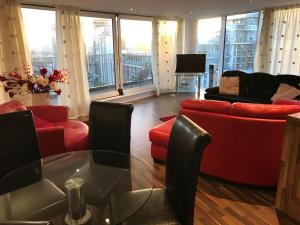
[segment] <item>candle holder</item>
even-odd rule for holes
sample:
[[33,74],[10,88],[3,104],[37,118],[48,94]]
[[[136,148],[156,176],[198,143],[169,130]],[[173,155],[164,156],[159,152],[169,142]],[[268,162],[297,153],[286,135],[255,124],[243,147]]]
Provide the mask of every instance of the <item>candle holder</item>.
[[69,225],[80,225],[85,224],[89,221],[91,217],[91,213],[86,207],[84,191],[84,179],[80,178],[73,178],[71,179],[70,179],[65,182],[65,186],[67,195],[68,207],[68,213],[65,218],[65,222]]

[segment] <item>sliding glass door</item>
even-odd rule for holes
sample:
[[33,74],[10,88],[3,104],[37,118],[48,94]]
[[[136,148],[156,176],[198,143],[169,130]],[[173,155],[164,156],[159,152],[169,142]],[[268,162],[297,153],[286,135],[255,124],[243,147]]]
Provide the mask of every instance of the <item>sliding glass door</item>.
[[152,43],[152,20],[128,19],[120,19],[120,43],[121,71],[120,69],[124,89],[143,86],[148,85],[153,83],[152,70],[152,55],[151,51]]
[[87,73],[90,92],[96,91],[101,92],[113,91],[116,89],[115,56],[114,47],[113,16],[110,18],[104,18],[96,15],[93,17],[83,15],[80,19],[81,23],[81,27],[84,43]]

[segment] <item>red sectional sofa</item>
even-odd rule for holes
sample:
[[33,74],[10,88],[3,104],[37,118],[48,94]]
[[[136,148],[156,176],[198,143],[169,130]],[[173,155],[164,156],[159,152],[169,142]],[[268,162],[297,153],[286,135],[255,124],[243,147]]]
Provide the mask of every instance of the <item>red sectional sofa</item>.
[[18,101],[11,101],[0,105],[0,113],[6,113],[23,110],[32,110],[33,115],[37,132],[40,149],[41,156],[44,157],[69,151],[74,151],[83,150],[87,149],[88,135],[88,127],[85,123],[75,120],[68,120],[68,108],[64,106],[50,106],[50,105],[26,107]]
[[[213,176],[235,182],[253,185],[264,186],[277,186],[284,130],[287,115],[293,113],[300,112],[300,106],[294,105],[272,105],[244,103],[232,103],[221,101],[197,100],[182,100],[179,114],[185,115],[209,132],[212,136],[212,142],[206,149],[203,156],[201,165],[200,172]],[[152,143],[151,148],[151,154],[154,160],[160,161],[165,159],[171,129],[175,119],[171,119],[151,129],[149,133],[149,138]]]

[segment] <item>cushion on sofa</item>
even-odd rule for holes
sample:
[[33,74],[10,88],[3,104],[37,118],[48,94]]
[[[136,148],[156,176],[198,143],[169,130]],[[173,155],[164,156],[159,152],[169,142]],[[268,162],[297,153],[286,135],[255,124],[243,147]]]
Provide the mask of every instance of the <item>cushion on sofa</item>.
[[13,112],[26,110],[26,108],[21,102],[14,100],[12,101],[11,101],[4,103],[0,105],[0,114],[8,113]]
[[271,104],[276,105],[299,105],[300,107],[300,101],[298,100],[290,100],[282,99],[278,99],[272,102],[274,103]]
[[39,117],[40,116],[33,115],[33,117],[35,124],[36,128],[44,128],[53,126],[52,123]]
[[239,94],[239,77],[221,77],[220,81],[219,92],[221,94],[234,95],[238,96]]
[[283,107],[282,105],[259,104],[258,104],[242,103],[234,103],[230,109],[228,114],[241,117],[259,118],[264,119],[286,119],[287,115],[295,113],[300,112],[300,106],[296,105],[287,105]]
[[300,95],[300,90],[293,86],[289,85],[285,83],[281,83],[278,88],[276,92],[271,99],[273,101],[277,100],[278,99],[282,99],[291,100],[295,98]]
[[87,136],[88,131],[88,127],[86,124],[76,120],[66,120],[68,121],[59,122],[55,123],[54,126],[59,127],[63,127],[64,129],[64,139],[66,151],[73,151],[84,150],[87,148],[88,138],[88,134]]
[[231,103],[225,101],[221,101],[203,100],[198,100],[186,99],[181,102],[181,107],[186,109],[199,110],[207,112],[219,113],[224,114],[228,114],[228,112],[231,107]]
[[156,126],[149,131],[149,137],[150,141],[163,146],[168,146],[169,138],[171,131],[172,128],[176,118],[174,118],[172,119],[167,121]]

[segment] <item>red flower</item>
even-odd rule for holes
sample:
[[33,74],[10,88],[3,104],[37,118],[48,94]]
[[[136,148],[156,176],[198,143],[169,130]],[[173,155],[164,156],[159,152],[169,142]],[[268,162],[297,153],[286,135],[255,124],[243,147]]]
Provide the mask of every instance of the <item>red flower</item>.
[[11,89],[12,88],[10,88],[6,86],[4,86],[4,91],[7,92]]
[[54,76],[56,76],[60,74],[60,71],[58,70],[54,70],[53,73]]
[[6,77],[2,76],[0,76],[0,81],[2,82],[6,81]]
[[58,90],[54,92],[57,94],[58,95],[62,94],[61,93],[61,89]]
[[9,97],[11,97],[11,99],[14,95],[14,93],[13,92],[9,92]]
[[23,79],[22,78],[22,76],[16,72],[11,72],[13,73],[9,73],[9,76],[19,80]]
[[48,71],[47,70],[46,68],[40,68],[40,73],[42,76],[46,75]]

